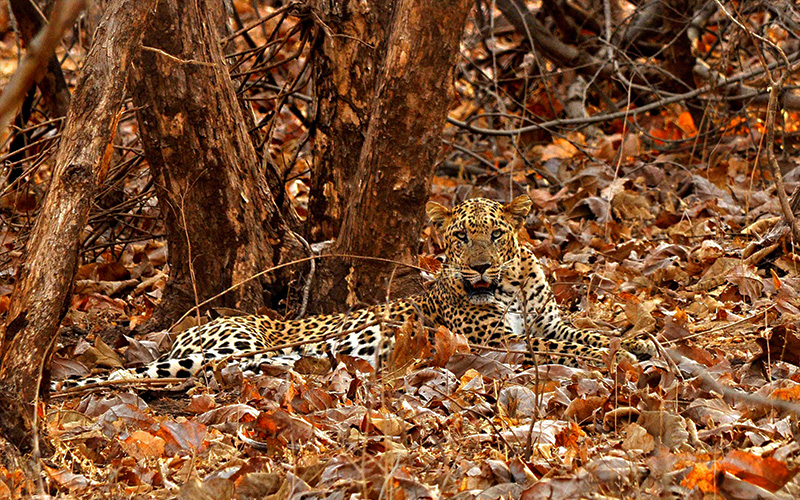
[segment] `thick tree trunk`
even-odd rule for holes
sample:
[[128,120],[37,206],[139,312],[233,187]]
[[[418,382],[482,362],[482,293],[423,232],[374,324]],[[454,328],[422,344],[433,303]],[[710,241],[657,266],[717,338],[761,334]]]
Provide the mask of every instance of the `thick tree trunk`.
[[339,232],[369,124],[377,78],[383,65],[387,38],[390,30],[395,1],[379,0],[330,2],[323,0],[315,0],[314,9],[321,17],[321,47],[317,50],[314,65],[314,78],[317,103],[314,163],[307,224],[309,241],[315,242],[335,238]]
[[49,376],[42,374],[55,342],[58,325],[66,310],[70,288],[77,264],[77,252],[81,236],[87,222],[90,204],[97,187],[107,173],[110,147],[122,107],[127,69],[131,51],[139,42],[152,1],[134,0],[117,0],[109,8],[99,29],[95,44],[87,57],[81,80],[75,92],[61,140],[49,191],[36,222],[27,246],[28,254],[12,297],[0,359],[0,432],[22,451],[29,450],[34,405],[39,389],[39,381],[43,379],[42,392],[48,392]]
[[[281,258],[279,244],[294,241],[276,206],[259,168],[256,154],[247,132],[244,119],[223,59],[211,12],[217,12],[216,2],[205,0],[183,2],[179,0],[159,0],[150,29],[144,34],[142,52],[137,56],[133,78],[133,96],[147,160],[157,180],[156,187],[162,216],[166,224],[169,249],[170,279],[150,326],[163,327],[198,303],[278,263]],[[254,280],[211,303],[252,312],[265,302],[262,285],[272,283],[273,275],[267,275],[264,280]]]
[[[366,136],[359,156],[358,167],[343,220],[341,232],[332,252],[377,257],[414,265],[418,249],[420,230],[425,220],[424,211],[436,156],[440,146],[440,135],[453,94],[453,68],[469,4],[469,0],[419,2],[412,0],[398,0],[381,72],[378,79]],[[324,272],[317,300],[322,309],[332,309],[345,303],[382,301],[389,291],[406,294],[416,275],[403,266],[360,260],[330,267],[330,274]]]

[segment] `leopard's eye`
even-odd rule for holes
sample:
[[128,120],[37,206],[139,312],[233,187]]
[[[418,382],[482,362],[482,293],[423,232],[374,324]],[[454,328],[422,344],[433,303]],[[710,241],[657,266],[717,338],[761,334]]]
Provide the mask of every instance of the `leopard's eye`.
[[454,237],[463,242],[467,242],[467,236],[466,232],[462,231],[455,231],[453,234]]
[[502,237],[504,233],[504,231],[497,229],[492,232],[491,235],[492,240],[495,241]]

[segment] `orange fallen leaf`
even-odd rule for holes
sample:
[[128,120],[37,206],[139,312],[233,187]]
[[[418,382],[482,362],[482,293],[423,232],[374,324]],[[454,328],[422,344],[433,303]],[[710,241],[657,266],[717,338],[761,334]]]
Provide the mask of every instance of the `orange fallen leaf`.
[[727,471],[741,479],[774,492],[781,488],[796,475],[797,470],[790,470],[785,463],[771,457],[762,457],[746,452],[738,450],[730,450],[718,464],[720,469]]
[[165,440],[148,432],[141,430],[136,430],[125,440],[123,446],[129,454],[138,460],[145,458],[158,458],[163,456],[165,448]]
[[705,463],[697,463],[694,467],[681,482],[681,486],[691,489],[697,488],[704,493],[717,493],[715,475],[716,477],[716,471],[711,468]]

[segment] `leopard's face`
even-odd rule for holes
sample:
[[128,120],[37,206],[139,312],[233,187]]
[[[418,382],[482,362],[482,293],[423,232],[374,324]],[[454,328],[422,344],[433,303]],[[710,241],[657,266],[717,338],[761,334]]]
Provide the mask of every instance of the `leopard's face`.
[[495,291],[503,278],[513,266],[519,265],[519,245],[517,233],[522,226],[531,208],[531,200],[526,196],[522,196],[505,205],[486,199],[476,199],[468,200],[450,210],[434,202],[429,202],[426,208],[429,216],[444,240],[445,259],[444,276],[459,280],[469,301],[475,304],[487,303],[493,299]]

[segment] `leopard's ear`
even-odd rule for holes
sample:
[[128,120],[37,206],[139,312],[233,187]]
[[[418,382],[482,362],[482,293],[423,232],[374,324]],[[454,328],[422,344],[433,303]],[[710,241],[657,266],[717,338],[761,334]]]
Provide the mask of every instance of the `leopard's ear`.
[[521,228],[530,211],[532,206],[532,202],[528,195],[523,195],[514,199],[503,207],[503,211],[509,221],[517,228]]
[[426,211],[428,216],[437,229],[441,231],[450,221],[452,218],[452,212],[445,207],[433,201],[429,201],[426,205]]

